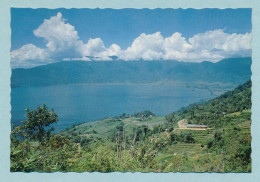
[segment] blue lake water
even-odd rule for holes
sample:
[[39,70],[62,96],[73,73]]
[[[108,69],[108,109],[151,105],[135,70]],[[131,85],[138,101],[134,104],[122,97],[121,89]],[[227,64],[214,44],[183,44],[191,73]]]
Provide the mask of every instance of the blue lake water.
[[213,97],[207,89],[189,88],[180,86],[166,85],[59,85],[56,86],[16,88],[12,88],[11,95],[11,103],[12,109],[11,111],[12,117],[11,121],[17,125],[21,120],[25,119],[25,109],[30,108],[34,109],[39,105],[46,104],[50,110],[52,107],[59,117],[59,121],[55,126],[57,132],[78,123],[93,121],[107,117],[120,115],[123,113],[131,114],[145,110],[149,110],[158,115],[164,115],[177,110],[184,106],[188,106],[189,104]]

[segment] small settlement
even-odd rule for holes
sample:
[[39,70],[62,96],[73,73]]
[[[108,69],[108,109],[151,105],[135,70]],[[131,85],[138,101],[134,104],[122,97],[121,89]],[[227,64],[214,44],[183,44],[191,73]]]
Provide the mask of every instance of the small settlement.
[[188,124],[187,120],[185,119],[181,120],[178,122],[179,129],[183,129],[198,130],[206,130],[209,128],[205,125],[192,124]]

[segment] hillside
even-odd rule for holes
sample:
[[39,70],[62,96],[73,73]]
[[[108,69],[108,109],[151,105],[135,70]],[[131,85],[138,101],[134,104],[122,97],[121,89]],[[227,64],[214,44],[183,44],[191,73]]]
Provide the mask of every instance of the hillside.
[[237,85],[242,83],[249,79],[251,75],[251,58],[231,58],[229,59],[225,59],[216,63],[206,62],[196,63],[172,61],[91,61],[87,62],[81,61],[65,61],[51,64],[28,69],[24,69],[20,68],[12,70],[11,83],[11,87],[32,86],[41,86],[63,84],[103,83],[149,83],[170,81],[177,82],[210,82],[231,83]]
[[251,109],[251,88],[252,84],[251,80],[250,80],[245,83],[244,84],[239,86],[233,90],[227,92],[216,98],[209,101],[197,104],[192,104],[186,108],[183,108],[179,110],[179,111],[175,113],[169,114],[169,116],[174,115],[174,120],[176,121],[182,118],[186,118],[188,119],[190,123],[203,124],[205,124],[213,127],[217,127],[223,125],[223,122],[220,122],[220,119],[232,113],[241,112],[241,111]]
[[[145,111],[131,115],[123,114],[119,116],[82,124],[76,125],[52,136],[46,146],[39,146],[38,141],[22,141],[17,143],[17,139],[12,138],[11,155],[11,171],[30,171],[34,170],[42,172],[61,171],[98,171],[102,172],[121,171],[165,172],[251,172],[251,135],[250,131],[251,123],[251,80],[235,89],[207,102],[194,104],[177,112],[168,115],[164,117],[158,117],[149,111]],[[209,127],[205,130],[200,130],[196,129],[192,130],[179,128],[177,122],[183,119],[194,124],[205,124]],[[19,165],[24,168],[18,168]]]

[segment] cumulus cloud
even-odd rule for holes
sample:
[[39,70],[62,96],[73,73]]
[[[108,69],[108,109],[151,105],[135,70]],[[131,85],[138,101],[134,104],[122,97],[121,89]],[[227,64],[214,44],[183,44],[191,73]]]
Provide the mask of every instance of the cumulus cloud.
[[38,28],[33,31],[35,36],[43,39],[46,43],[44,48],[40,48],[32,44],[26,44],[19,49],[11,51],[12,65],[14,67],[31,67],[52,62],[74,60],[92,61],[93,60],[110,61],[116,59],[127,60],[137,60],[141,59],[146,60],[174,60],[196,62],[204,61],[205,60],[215,62],[227,57],[240,57],[251,56],[251,33],[240,34],[232,33],[234,34],[225,33],[223,29],[213,30],[198,34],[188,39],[184,38],[181,33],[177,32],[168,37],[163,37],[159,31],[152,34],[148,34],[142,33],[135,39],[129,47],[123,50],[116,44],[106,47],[102,39],[100,38],[91,38],[85,43],[81,40],[74,26],[66,22],[61,13],[57,13],[57,15],[45,20]]
[[215,62],[228,57],[251,56],[251,33],[239,34],[231,34],[225,33],[222,29],[218,29],[220,30],[208,31],[204,33],[194,35],[194,36],[187,40],[178,32],[173,33],[171,36],[164,38],[159,31],[153,34],[142,34],[133,41],[132,45],[120,54],[119,58],[126,60],[142,59],[147,60],[174,60],[187,61],[198,62],[206,60]]
[[16,58],[22,61],[29,59],[38,59],[42,60],[46,58],[46,54],[44,53],[44,49],[39,48],[32,44],[27,44],[23,46],[20,49],[12,51],[11,58]]
[[147,34],[143,33],[133,41],[132,45],[125,50],[120,53],[119,58],[123,59],[124,60],[130,60],[143,59],[147,60],[160,59],[162,55],[161,54],[163,50],[162,46],[161,48],[162,43],[163,45],[164,39],[160,32],[157,32],[153,34]]
[[58,13],[57,16],[52,17],[48,20],[45,19],[43,23],[35,30],[33,32],[36,37],[40,37],[45,39],[47,42],[46,47],[51,51],[60,51],[73,47],[80,42],[77,40],[79,39],[78,34],[74,27],[68,23],[65,23],[61,13]]
[[[198,53],[198,59],[199,57],[199,53],[200,53],[210,60],[217,58],[215,59],[238,56],[236,57],[243,56],[250,56],[251,54],[251,33],[239,34],[234,33],[232,34],[225,33],[222,29],[218,29],[220,30],[208,31],[204,33],[195,35],[191,38],[190,37],[189,42],[192,46],[192,52],[194,53]],[[212,56],[212,58],[209,57]]]
[[30,64],[34,59],[34,65],[39,65],[43,64],[41,60],[45,60],[47,64],[51,62],[56,62],[61,60],[67,57],[82,57],[82,52],[83,42],[79,38],[78,34],[74,27],[68,23],[66,23],[64,18],[62,18],[62,14],[58,13],[57,15],[52,17],[49,19],[45,19],[43,23],[36,29],[33,32],[36,37],[43,38],[46,44],[44,49],[36,47],[35,45],[29,44],[23,46],[19,49],[11,52],[11,56],[13,65],[17,65],[15,64],[19,62],[19,66],[25,67],[29,66],[30,68]]
[[45,50],[48,55],[53,59],[57,59],[70,56],[71,57],[77,57],[81,56],[82,49],[83,43],[79,38],[78,33],[73,26],[68,23],[65,22],[65,19],[62,18],[62,14],[58,12],[57,16],[54,16],[49,19],[45,19],[43,23],[35,30],[33,32],[36,37],[39,37],[44,39],[46,43],[46,48]]
[[[39,48],[32,44],[25,44],[27,45],[23,45],[20,49],[15,50],[11,52],[11,66],[14,67],[23,67],[37,66],[42,64],[46,64],[46,60],[48,60],[48,56],[45,51],[44,49]],[[37,60],[38,64],[37,64],[35,60]]]

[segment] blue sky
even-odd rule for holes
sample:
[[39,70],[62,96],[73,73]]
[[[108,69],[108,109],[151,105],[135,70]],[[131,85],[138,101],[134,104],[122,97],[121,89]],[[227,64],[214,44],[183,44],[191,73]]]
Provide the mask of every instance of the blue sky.
[[119,10],[111,9],[24,9],[12,8],[11,13],[12,44],[11,53],[12,61],[11,63],[12,67],[31,67],[64,60],[83,60],[87,61],[94,60],[114,60],[110,57],[114,57],[125,60],[167,60],[172,59],[182,61],[186,61],[197,62],[205,60],[215,62],[228,57],[243,57],[251,55],[251,9],[204,9],[200,10],[190,9],[157,9],[153,10],[145,9],[123,9]]

